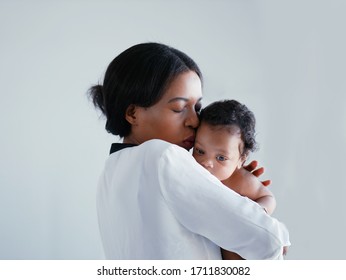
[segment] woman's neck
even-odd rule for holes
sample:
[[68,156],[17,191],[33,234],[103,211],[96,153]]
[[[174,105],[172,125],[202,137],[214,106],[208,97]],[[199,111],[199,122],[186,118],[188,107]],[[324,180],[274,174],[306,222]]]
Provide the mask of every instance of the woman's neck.
[[138,145],[142,143],[137,139],[137,138],[132,135],[130,135],[123,138],[123,143],[126,144],[134,144]]

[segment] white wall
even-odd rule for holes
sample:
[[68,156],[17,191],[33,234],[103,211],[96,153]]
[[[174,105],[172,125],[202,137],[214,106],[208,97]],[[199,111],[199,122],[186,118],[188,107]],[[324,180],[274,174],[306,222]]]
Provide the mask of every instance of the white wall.
[[116,139],[104,131],[104,123],[85,96],[88,87],[100,80],[108,64],[116,55],[133,44],[150,41],[166,43],[184,51],[197,61],[205,76],[205,100],[211,101],[223,98],[234,98],[248,105],[255,113],[258,123],[258,139],[261,149],[254,156],[268,169],[265,177],[273,180],[272,190],[277,197],[278,205],[275,216],[286,223],[290,230],[292,246],[287,259],[346,259],[345,185],[344,167],[346,137],[345,26],[345,5],[343,1],[265,1],[246,0],[204,1],[197,0],[183,1],[90,1],[27,1],[1,0],[0,5],[0,110],[0,150],[0,259],[102,259],[103,255],[97,225],[95,205],[95,187],[110,145]]

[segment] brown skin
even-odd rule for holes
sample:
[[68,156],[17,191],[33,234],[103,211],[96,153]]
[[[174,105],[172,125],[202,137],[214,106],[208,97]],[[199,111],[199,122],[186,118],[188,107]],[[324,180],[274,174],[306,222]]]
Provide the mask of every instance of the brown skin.
[[[258,162],[255,160],[254,160],[248,164],[243,166],[244,168],[245,169],[250,172],[256,177],[259,177],[264,174],[264,167],[259,167],[258,169]],[[273,182],[270,180],[263,180],[265,181],[261,181],[262,185],[266,187],[267,187]]]
[[126,113],[126,119],[131,125],[131,131],[130,135],[124,138],[124,143],[140,144],[151,139],[160,139],[180,146],[188,150],[192,148],[195,140],[195,129],[199,126],[199,121],[197,113],[201,107],[202,91],[201,82],[198,76],[195,72],[190,71],[180,75],[172,81],[161,99],[155,104],[149,108],[145,108],[133,105],[129,107]]
[[226,126],[213,126],[204,122],[202,122],[197,130],[195,146],[194,147],[193,155],[197,162],[200,164],[221,181],[226,179],[237,169],[241,168],[244,160],[241,155],[243,143],[241,139],[240,129],[234,126],[230,127]]
[[227,186],[241,195],[247,197],[261,205],[265,210],[268,214],[272,214],[276,206],[276,202],[273,194],[265,187],[262,184],[253,174],[242,168],[235,170],[230,177],[221,182]]

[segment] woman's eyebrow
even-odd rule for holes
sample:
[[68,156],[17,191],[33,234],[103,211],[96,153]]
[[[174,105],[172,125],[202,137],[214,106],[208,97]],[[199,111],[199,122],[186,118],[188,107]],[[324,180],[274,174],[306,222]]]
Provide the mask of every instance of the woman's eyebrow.
[[187,102],[190,100],[187,98],[180,97],[176,97],[171,99],[167,102],[170,103],[178,101],[182,101]]
[[[180,97],[176,97],[171,99],[167,102],[169,103],[176,102],[176,101],[180,101],[189,102],[189,99],[188,98]],[[197,102],[201,102],[202,98],[203,97],[200,97]]]

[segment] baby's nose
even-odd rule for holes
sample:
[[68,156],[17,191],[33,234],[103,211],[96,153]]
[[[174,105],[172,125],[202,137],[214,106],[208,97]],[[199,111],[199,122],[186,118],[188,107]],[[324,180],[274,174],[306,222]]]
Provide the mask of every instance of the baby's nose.
[[213,161],[210,159],[206,159],[202,162],[202,166],[207,169],[208,169],[208,170],[213,168]]

